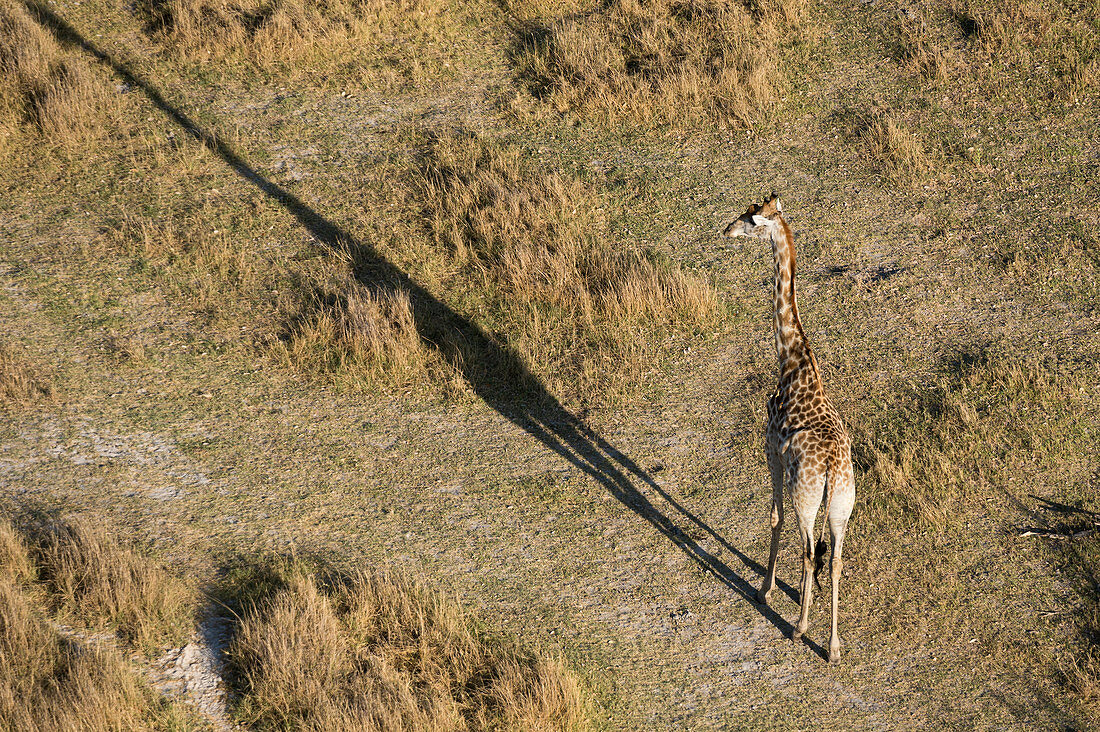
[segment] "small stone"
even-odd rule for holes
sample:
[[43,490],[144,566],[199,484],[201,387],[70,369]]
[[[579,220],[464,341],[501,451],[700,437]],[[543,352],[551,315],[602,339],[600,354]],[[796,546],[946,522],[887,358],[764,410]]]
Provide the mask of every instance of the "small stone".
[[199,660],[201,653],[201,649],[195,644],[191,643],[184,647],[180,653],[179,662],[180,669],[188,669],[194,663]]

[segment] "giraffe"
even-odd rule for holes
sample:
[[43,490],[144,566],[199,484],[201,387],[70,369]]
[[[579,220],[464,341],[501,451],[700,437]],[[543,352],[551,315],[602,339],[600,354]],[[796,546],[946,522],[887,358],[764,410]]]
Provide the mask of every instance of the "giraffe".
[[[771,241],[774,264],[774,334],[779,366],[778,387],[767,403],[766,455],[773,488],[771,511],[771,543],[766,577],[756,599],[766,605],[774,587],[779,538],[784,521],[784,492],[789,492],[797,521],[803,556],[799,620],[792,637],[797,642],[808,628],[812,585],[824,565],[826,550],[825,531],[827,523],[830,532],[832,556],[830,571],[832,598],[831,630],[828,655],[830,663],[839,661],[840,643],[837,628],[837,612],[844,534],[856,498],[849,437],[842,420],[824,392],[818,364],[800,323],[795,298],[795,250],[792,233],[782,214],[782,206],[775,193],[761,205],[750,205],[747,211],[724,229],[724,237],[749,237]],[[812,539],[818,509],[827,490],[826,512],[817,546]]]

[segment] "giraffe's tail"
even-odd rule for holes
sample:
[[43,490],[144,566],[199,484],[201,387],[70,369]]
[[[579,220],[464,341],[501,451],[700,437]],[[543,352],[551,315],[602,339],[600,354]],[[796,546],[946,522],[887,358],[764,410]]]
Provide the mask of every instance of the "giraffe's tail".
[[826,507],[820,535],[814,550],[814,581],[819,590],[821,588],[819,576],[825,565],[825,556],[829,549],[829,544],[826,539],[826,534],[829,524],[832,493],[832,479],[835,473],[836,455],[834,448],[833,454],[829,458],[826,467]]

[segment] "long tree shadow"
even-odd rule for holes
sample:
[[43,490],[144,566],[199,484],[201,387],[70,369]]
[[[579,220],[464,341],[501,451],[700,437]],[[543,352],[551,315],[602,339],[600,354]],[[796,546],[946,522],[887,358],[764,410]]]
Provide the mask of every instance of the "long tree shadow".
[[[424,344],[434,349],[467,380],[470,386],[488,405],[605,487],[616,499],[645,520],[692,559],[704,571],[759,608],[761,614],[787,636],[794,627],[768,606],[756,604],[755,587],[701,545],[654,505],[633,483],[635,478],[666,501],[686,521],[707,533],[760,577],[764,568],[750,559],[672,497],[631,459],[609,444],[555,398],[515,354],[497,344],[479,326],[447,306],[375,250],[312,209],[300,199],[264,177],[222,141],[169,103],[157,89],[79,34],[74,28],[40,3],[24,0],[25,7],[64,45],[75,46],[110,67],[126,84],[139,89],[187,134],[225,161],[235,172],[289,212],[322,246],[350,251],[355,257],[355,275],[365,286],[377,290],[405,290],[409,295],[417,331]],[[798,594],[789,586],[779,585],[794,600]],[[817,654],[826,657],[823,648],[807,640]]]

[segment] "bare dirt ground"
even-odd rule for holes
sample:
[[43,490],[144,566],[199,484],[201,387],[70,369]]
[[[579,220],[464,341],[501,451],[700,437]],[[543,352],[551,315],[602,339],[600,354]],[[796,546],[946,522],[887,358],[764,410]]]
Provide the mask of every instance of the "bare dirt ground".
[[[294,552],[346,566],[396,565],[453,596],[490,628],[560,652],[583,677],[595,703],[597,727],[610,729],[837,728],[1088,729],[1098,724],[1092,707],[1069,690],[1059,668],[1078,641],[1077,614],[1087,602],[1044,539],[1017,535],[1034,521],[1034,494],[1061,501],[1087,494],[1096,473],[1096,413],[1082,415],[1076,455],[1053,466],[1024,453],[944,531],[914,523],[904,544],[868,521],[874,513],[858,505],[848,541],[841,613],[842,663],[825,664],[826,606],[817,602],[806,644],[789,640],[797,610],[795,530],[786,531],[773,609],[754,602],[767,554],[768,481],[761,446],[764,404],[775,374],[767,293],[771,253],[718,240],[719,226],[772,188],[781,192],[800,246],[800,308],[834,400],[851,422],[872,426],[901,383],[928,386],[959,353],[992,348],[1019,358],[1046,356],[1081,376],[1081,404],[1098,406],[1098,262],[1044,256],[1017,272],[1000,263],[999,242],[1028,240],[1040,222],[1073,214],[1096,242],[1099,221],[1095,99],[1052,117],[974,116],[972,100],[951,99],[912,114],[935,130],[956,118],[958,135],[988,149],[984,164],[954,163],[920,183],[899,182],[879,173],[862,144],[844,132],[843,110],[880,103],[875,94],[906,95],[891,85],[867,91],[863,80],[894,61],[868,50],[849,66],[827,65],[792,89],[781,116],[755,133],[695,130],[625,135],[588,134],[561,123],[518,123],[503,99],[515,93],[499,40],[429,89],[288,88],[276,78],[202,85],[140,58],[148,89],[117,78],[120,92],[148,118],[150,139],[190,161],[182,196],[233,201],[257,221],[272,222],[270,258],[306,256],[314,233],[272,186],[358,237],[378,197],[359,195],[373,165],[414,155],[409,126],[516,138],[532,155],[611,191],[622,211],[613,226],[709,276],[730,308],[730,318],[649,373],[636,400],[618,406],[530,404],[475,383],[442,392],[415,385],[356,391],[302,377],[272,361],[255,336],[273,305],[243,316],[233,303],[192,309],[167,281],[134,269],[126,254],[83,258],[103,240],[112,208],[157,185],[144,179],[140,163],[71,172],[65,164],[7,172],[0,218],[0,337],[51,376],[55,399],[9,410],[0,425],[0,493],[10,499],[94,514],[189,575],[211,581],[241,556]],[[163,657],[160,687],[178,694],[198,642]],[[178,114],[229,141],[236,161],[193,141]],[[864,33],[875,3],[846,5],[837,32]],[[76,4],[58,3],[57,12],[92,33]],[[106,48],[126,48],[122,35],[104,32]],[[174,205],[172,186],[148,195]]]

